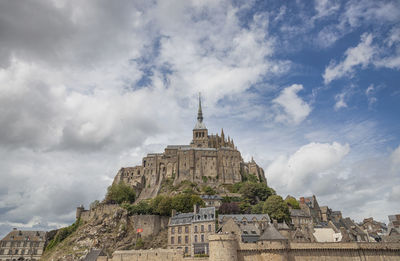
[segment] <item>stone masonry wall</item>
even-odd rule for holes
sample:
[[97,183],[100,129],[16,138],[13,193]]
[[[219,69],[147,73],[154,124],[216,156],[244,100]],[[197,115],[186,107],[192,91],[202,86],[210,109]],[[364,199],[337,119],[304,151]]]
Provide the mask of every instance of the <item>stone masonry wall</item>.
[[400,260],[400,243],[289,243],[285,241],[267,241],[247,244],[241,243],[238,244],[234,236],[230,234],[219,234],[209,236],[210,248],[210,258],[183,258],[183,250],[171,249],[163,249],[131,251],[116,251],[113,255],[113,261],[192,261],[196,260],[201,261],[301,261],[315,261],[319,260],[334,261],[378,261],[383,260],[392,261],[396,261]]

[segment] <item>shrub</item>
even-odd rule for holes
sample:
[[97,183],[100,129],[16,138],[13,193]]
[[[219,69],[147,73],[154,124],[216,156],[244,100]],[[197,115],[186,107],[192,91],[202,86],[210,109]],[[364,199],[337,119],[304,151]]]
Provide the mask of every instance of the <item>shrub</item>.
[[300,209],[300,207],[299,203],[296,199],[292,197],[287,197],[289,198],[285,199],[286,204],[294,209]]
[[109,203],[116,203],[120,204],[124,202],[133,203],[135,200],[136,195],[134,189],[128,185],[122,182],[118,183],[120,184],[112,184],[108,189],[106,196],[106,202]]
[[210,186],[206,186],[204,187],[203,188],[203,192],[208,195],[215,195],[216,193],[216,191],[212,188]]
[[56,234],[54,238],[50,241],[46,247],[45,251],[48,251],[55,247],[64,240],[70,235],[77,230],[81,223],[79,218],[77,221],[70,226],[63,228],[59,229]]

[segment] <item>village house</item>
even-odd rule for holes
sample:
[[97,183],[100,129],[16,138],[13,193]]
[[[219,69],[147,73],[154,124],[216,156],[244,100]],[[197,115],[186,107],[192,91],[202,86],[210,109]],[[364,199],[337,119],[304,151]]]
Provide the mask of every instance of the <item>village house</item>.
[[42,231],[29,231],[17,230],[15,227],[11,232],[6,235],[0,242],[0,261],[15,260],[21,260],[34,261],[39,260],[43,253],[46,240],[46,232]]
[[186,255],[209,254],[208,237],[211,234],[215,234],[215,222],[216,218],[215,213],[215,207],[198,208],[195,204],[193,213],[177,213],[173,211],[169,222],[168,231],[168,249],[182,249]]

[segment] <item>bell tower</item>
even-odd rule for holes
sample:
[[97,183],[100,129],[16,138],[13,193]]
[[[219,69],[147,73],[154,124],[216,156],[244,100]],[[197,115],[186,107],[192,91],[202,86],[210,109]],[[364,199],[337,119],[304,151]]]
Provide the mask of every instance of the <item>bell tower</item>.
[[193,136],[192,147],[197,147],[204,148],[208,147],[208,131],[204,123],[203,122],[203,117],[201,103],[201,97],[199,92],[199,102],[198,109],[197,122],[193,130]]

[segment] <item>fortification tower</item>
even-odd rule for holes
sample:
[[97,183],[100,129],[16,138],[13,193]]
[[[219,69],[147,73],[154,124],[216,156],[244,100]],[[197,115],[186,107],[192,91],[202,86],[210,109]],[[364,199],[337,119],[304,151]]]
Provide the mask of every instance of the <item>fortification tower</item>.
[[209,254],[210,252],[209,260],[216,261],[238,261],[237,252],[238,249],[237,242],[235,235],[231,234],[216,234],[214,235],[209,235],[208,240],[209,238],[209,250],[210,248]]
[[194,147],[203,148],[207,148],[208,146],[208,130],[203,122],[203,117],[201,103],[201,98],[199,93],[199,100],[198,111],[197,122],[193,130],[193,137],[192,146]]

